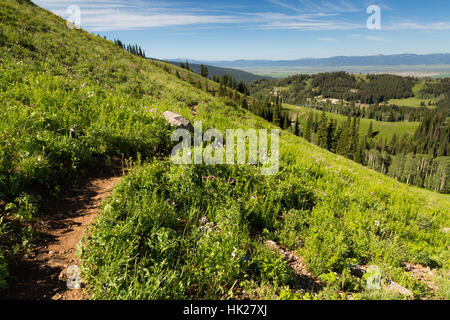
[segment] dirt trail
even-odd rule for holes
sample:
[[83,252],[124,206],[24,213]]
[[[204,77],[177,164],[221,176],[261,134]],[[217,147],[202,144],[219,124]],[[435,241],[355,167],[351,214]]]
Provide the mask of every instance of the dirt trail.
[[2,299],[53,300],[65,299],[70,300],[85,299],[81,289],[69,290],[66,285],[67,276],[67,268],[72,265],[79,265],[79,261],[74,256],[78,243],[83,236],[86,228],[93,222],[100,207],[101,201],[110,194],[113,188],[119,181],[122,172],[119,168],[116,172],[98,173],[93,177],[83,179],[78,188],[72,190],[60,200],[46,206],[43,216],[37,223],[35,227],[37,234],[36,245],[29,257],[17,262],[11,269],[12,276],[15,282]]

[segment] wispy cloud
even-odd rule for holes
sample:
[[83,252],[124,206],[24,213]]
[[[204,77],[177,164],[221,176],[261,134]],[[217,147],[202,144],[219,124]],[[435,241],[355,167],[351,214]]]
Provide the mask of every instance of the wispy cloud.
[[262,25],[258,28],[265,29],[280,29],[303,30],[317,31],[326,30],[343,30],[360,29],[365,27],[365,25],[361,24],[352,23],[336,21],[319,20],[315,20],[309,21],[305,20],[301,21],[295,20],[288,21],[284,20],[285,21],[272,21]]
[[393,40],[389,39],[385,38],[386,37],[376,36],[366,36],[365,38],[368,40],[377,41],[386,42],[390,42]]
[[320,0],[316,1],[306,0],[298,0],[303,6],[303,8],[313,11],[324,12],[322,13],[335,12],[341,13],[348,12],[359,12],[363,11],[363,8],[359,8],[355,6],[351,3],[345,0],[338,0],[332,2],[328,0]]
[[[272,6],[266,10],[253,5],[252,10],[246,10],[250,4],[239,4],[231,3],[222,7],[214,3],[197,6],[192,3],[154,0],[147,2],[140,0],[108,0],[34,0],[35,3],[46,8],[67,19],[69,15],[66,11],[71,4],[79,5],[81,9],[81,26],[90,31],[111,31],[197,25],[195,26],[200,28],[235,27],[264,30],[303,30],[308,31],[357,30],[365,29],[365,4],[360,2],[356,6],[348,0],[267,0]],[[382,28],[386,30],[450,30],[450,22],[424,23],[398,22],[388,25],[383,25]],[[351,20],[348,15],[355,15]],[[378,0],[378,4],[384,4]]]
[[[129,30],[136,29],[189,25],[200,24],[227,24],[240,22],[235,18],[237,17],[229,16],[198,15],[180,14],[147,14],[123,13],[118,10],[112,10],[105,9],[101,10],[82,10],[82,24],[88,26],[89,30],[96,31]],[[63,16],[64,12],[59,13]]]
[[394,23],[386,27],[386,29],[391,30],[450,30],[450,22],[447,22],[425,23],[405,22],[402,22],[398,23]]
[[[339,21],[335,18],[331,20],[336,14],[329,12],[312,12],[292,15],[276,12],[246,12],[238,10],[224,14],[211,14],[212,9],[207,6],[202,9],[189,10],[182,6],[166,5],[155,3],[150,7],[142,7],[135,1],[129,1],[79,0],[74,2],[61,0],[36,0],[37,4],[46,7],[64,18],[68,18],[67,7],[72,4],[78,4],[81,9],[81,26],[91,31],[111,31],[163,27],[191,25],[201,25],[213,27],[215,25],[238,25],[253,29],[286,29],[309,30],[336,30],[362,28],[363,25]],[[297,9],[278,0],[269,0],[273,3],[297,11]]]
[[327,42],[337,42],[337,39],[331,38],[319,38],[316,40],[320,41]]

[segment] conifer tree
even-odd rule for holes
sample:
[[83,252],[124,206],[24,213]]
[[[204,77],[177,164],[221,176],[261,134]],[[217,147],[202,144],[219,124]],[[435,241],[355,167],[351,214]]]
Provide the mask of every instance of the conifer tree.
[[311,136],[313,128],[313,114],[311,111],[308,117],[305,130],[303,136],[306,140],[310,142],[311,140]]
[[369,127],[367,134],[367,136],[369,139],[373,137],[373,126],[371,121]]
[[329,124],[327,130],[327,142],[328,150],[330,150],[332,152],[336,152],[336,146],[337,142],[336,137],[336,122],[331,119],[330,118]]
[[318,137],[317,145],[321,147],[321,148],[328,149],[328,120],[325,112],[323,111],[320,118],[317,131],[317,139]]
[[294,133],[297,137],[298,136],[300,135],[299,126],[299,117],[297,113],[296,121],[295,122]]
[[272,121],[276,126],[280,126],[280,120],[281,122],[280,116],[280,112],[279,108],[277,104],[276,103],[274,108]]

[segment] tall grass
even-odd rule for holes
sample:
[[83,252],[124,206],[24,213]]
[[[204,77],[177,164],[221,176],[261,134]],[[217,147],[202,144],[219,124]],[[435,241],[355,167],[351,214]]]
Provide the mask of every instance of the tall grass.
[[[250,297],[257,298],[340,298],[345,291],[361,298],[370,298],[363,281],[351,275],[351,264],[378,264],[386,277],[412,289],[416,298],[445,297],[447,291],[432,292],[403,268],[403,262],[413,262],[436,268],[442,275],[448,272],[448,237],[441,229],[449,226],[450,197],[410,187],[314,146],[285,131],[280,136],[280,172],[274,176],[261,176],[256,166],[175,166],[163,158],[171,150],[170,129],[161,118],[161,111],[172,110],[193,121],[191,106],[197,105],[198,119],[208,128],[275,128],[271,124],[252,115],[230,101],[207,94],[191,84],[200,82],[201,78],[177,67],[132,56],[110,42],[80,30],[69,30],[62,19],[37,7],[12,1],[1,1],[0,10],[0,100],[1,104],[0,141],[0,287],[6,286],[7,258],[18,253],[30,237],[29,221],[39,214],[39,196],[57,196],[60,184],[90,166],[105,162],[114,155],[141,156],[146,160],[125,177],[104,204],[100,215],[81,252],[84,282],[93,298],[116,299],[169,299]],[[263,240],[272,240],[302,255],[309,270],[325,282],[323,290],[314,295],[297,290],[295,278],[280,254],[264,247]],[[444,278],[442,288],[448,288],[448,281]]]

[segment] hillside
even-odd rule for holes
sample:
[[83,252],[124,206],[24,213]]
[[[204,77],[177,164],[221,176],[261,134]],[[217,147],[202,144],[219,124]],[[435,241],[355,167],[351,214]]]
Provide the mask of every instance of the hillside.
[[[170,160],[172,129],[160,114],[168,110],[179,113],[191,121],[203,121],[203,128],[276,129],[274,125],[240,107],[236,100],[215,94],[218,84],[170,64],[152,61],[131,55],[109,41],[77,29],[70,30],[63,19],[26,1],[0,0],[0,101],[1,105],[0,146],[0,290],[13,286],[14,262],[30,252],[40,236],[33,233],[33,224],[39,222],[43,203],[59,197],[65,185],[75,183],[82,173],[108,166],[116,159],[121,159],[130,170],[103,204],[101,212],[79,250],[84,291],[93,299],[438,299],[449,299],[449,282],[448,235],[443,231],[450,226],[450,196],[411,187],[313,145],[286,131],[280,133],[280,171],[273,176],[264,176],[257,165],[175,165]],[[367,275],[361,279],[354,271],[356,265],[364,268],[372,264],[379,267],[384,283],[378,290],[367,289]],[[406,295],[390,290],[393,281],[411,291]],[[414,273],[429,267],[431,275]],[[231,96],[243,99],[235,91]]]
[[[266,79],[270,79],[270,77],[265,77],[257,75],[237,69],[220,67],[210,65],[206,65],[208,69],[209,73],[209,79],[216,75],[220,77],[224,75],[231,75],[233,79],[239,82],[249,83],[257,80]],[[189,63],[195,73],[200,74],[201,68],[201,64]],[[171,61],[169,62],[177,66],[180,66],[180,62],[185,62],[183,61]]]

